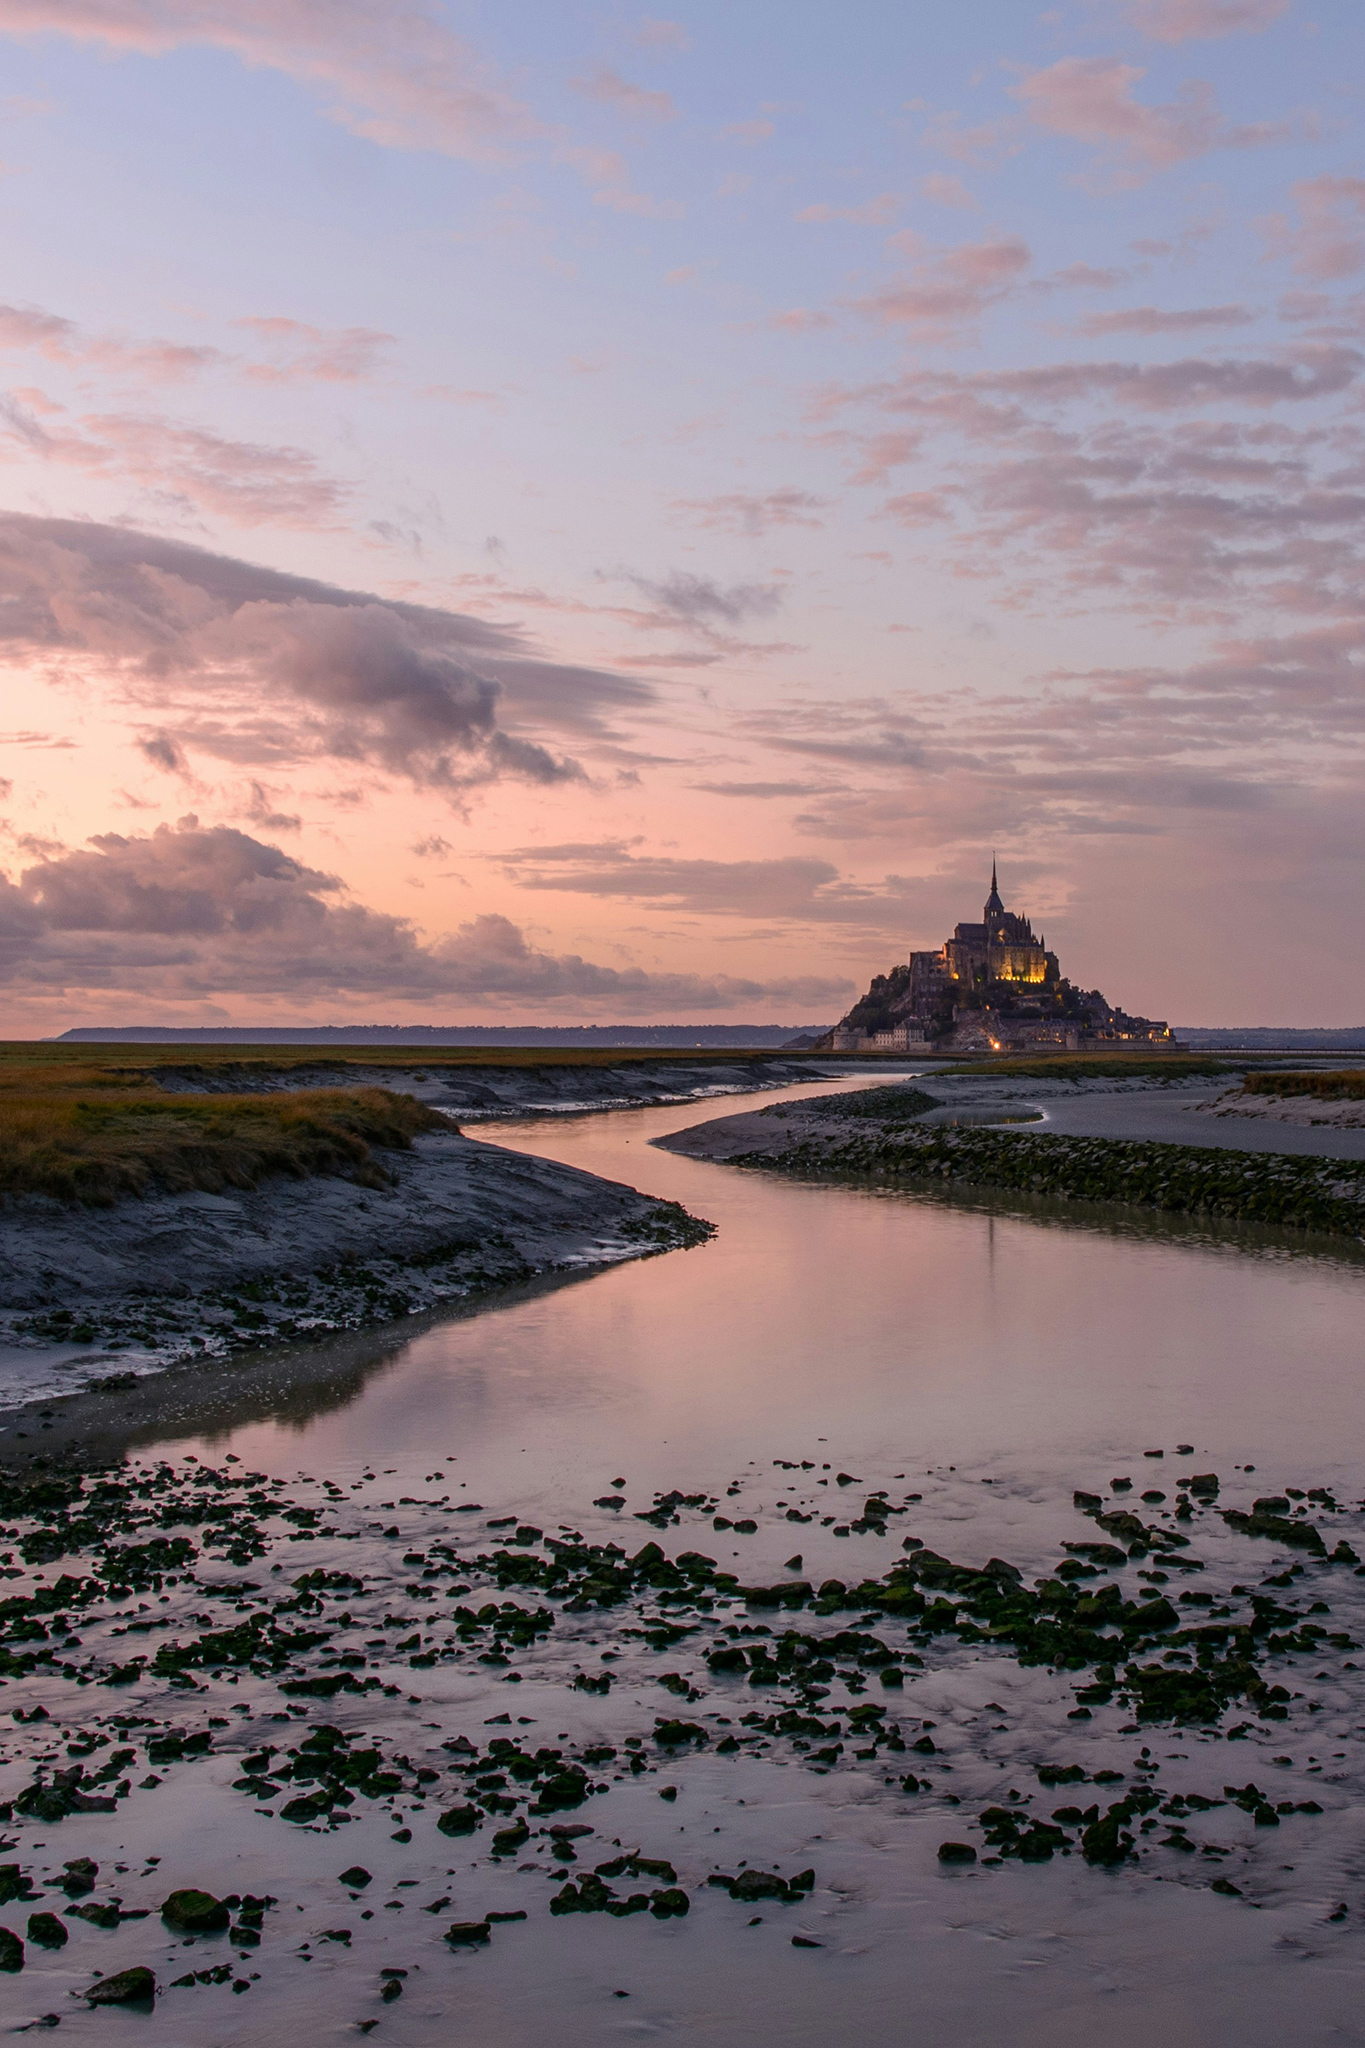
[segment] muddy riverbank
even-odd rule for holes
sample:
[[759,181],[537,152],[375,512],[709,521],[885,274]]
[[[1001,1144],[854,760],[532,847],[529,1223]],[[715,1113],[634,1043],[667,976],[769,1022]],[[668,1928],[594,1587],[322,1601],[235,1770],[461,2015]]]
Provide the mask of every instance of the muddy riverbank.
[[656,1142],[688,1157],[808,1176],[833,1174],[922,1189],[963,1189],[1113,1205],[1360,1240],[1365,1234],[1365,1132],[1337,1122],[1295,1126],[1235,1116],[1223,1091],[1184,1090],[1148,1087],[1069,1089],[1061,1101],[1040,1088],[973,1080],[957,1092],[942,1076],[905,1086],[769,1106],[669,1134]]
[[268,1176],[254,1188],[153,1194],[100,1209],[33,1195],[9,1201],[0,1217],[0,1406],[92,1387],[107,1391],[144,1374],[218,1362],[265,1347],[385,1324],[554,1273],[578,1271],[700,1242],[709,1227],[672,1205],[558,1162],[530,1159],[451,1130],[419,1136],[409,1149],[383,1153],[384,1174],[359,1182],[338,1175]]

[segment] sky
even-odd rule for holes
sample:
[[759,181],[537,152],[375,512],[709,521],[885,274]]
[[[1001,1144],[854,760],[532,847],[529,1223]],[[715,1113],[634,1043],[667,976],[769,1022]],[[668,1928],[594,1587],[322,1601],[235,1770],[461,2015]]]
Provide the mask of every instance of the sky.
[[1365,832],[1365,10],[1347,0],[979,0],[954,10],[888,0],[689,0],[655,16],[614,0],[0,0],[0,1035],[119,1023],[832,1021],[872,976],[980,914],[994,852],[1007,905],[1030,915],[1072,979],[1131,1010],[1192,1025],[1365,1023],[1360,904]]

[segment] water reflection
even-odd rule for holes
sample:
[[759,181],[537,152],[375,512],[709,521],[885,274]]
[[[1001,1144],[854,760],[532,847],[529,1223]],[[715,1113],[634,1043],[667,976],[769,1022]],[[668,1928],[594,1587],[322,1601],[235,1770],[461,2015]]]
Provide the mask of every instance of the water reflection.
[[254,1463],[290,1467],[300,1454],[335,1471],[380,1454],[391,1467],[458,1454],[466,1481],[529,1513],[576,1516],[615,1472],[628,1472],[632,1489],[717,1483],[733,1465],[803,1454],[824,1440],[853,1471],[888,1463],[1015,1473],[1030,1484],[1061,1481],[1162,1440],[1196,1442],[1228,1463],[1276,1460],[1282,1477],[1336,1478],[1365,1418],[1359,1335],[1365,1274],[1358,1247],[1307,1246],[1244,1227],[1220,1229],[1182,1219],[1075,1211],[1066,1205],[922,1196],[713,1166],[657,1151],[649,1140],[698,1119],[686,1106],[500,1127],[497,1143],[551,1156],[682,1202],[719,1225],[710,1245],[508,1298],[495,1307],[339,1346],[339,1371],[274,1402],[263,1387],[251,1416],[225,1417]]

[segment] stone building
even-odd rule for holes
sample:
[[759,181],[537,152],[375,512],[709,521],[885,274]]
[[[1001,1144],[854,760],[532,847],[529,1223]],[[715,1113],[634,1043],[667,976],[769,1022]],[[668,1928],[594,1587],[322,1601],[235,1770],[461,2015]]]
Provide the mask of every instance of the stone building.
[[909,962],[875,978],[868,991],[821,1044],[834,1051],[997,1051],[1047,1047],[1071,1049],[1105,1043],[1175,1044],[1167,1023],[1132,1016],[1111,1006],[1098,990],[1082,991],[1061,975],[1058,959],[1026,917],[1004,909],[993,862],[990,891],[979,922],[961,922],[938,950],[912,953]]

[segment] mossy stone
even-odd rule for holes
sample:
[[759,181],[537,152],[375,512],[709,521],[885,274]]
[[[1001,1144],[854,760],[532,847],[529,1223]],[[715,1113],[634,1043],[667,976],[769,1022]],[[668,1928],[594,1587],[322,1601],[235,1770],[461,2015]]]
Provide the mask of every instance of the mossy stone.
[[156,1981],[152,1970],[144,1966],[135,1966],[90,1987],[83,1995],[91,2005],[127,2004],[153,1999],[156,1994]]
[[228,1907],[212,1895],[202,1890],[188,1888],[173,1892],[162,1905],[161,1912],[166,1923],[176,1930],[198,1934],[217,1931],[227,1927],[231,1918]]

